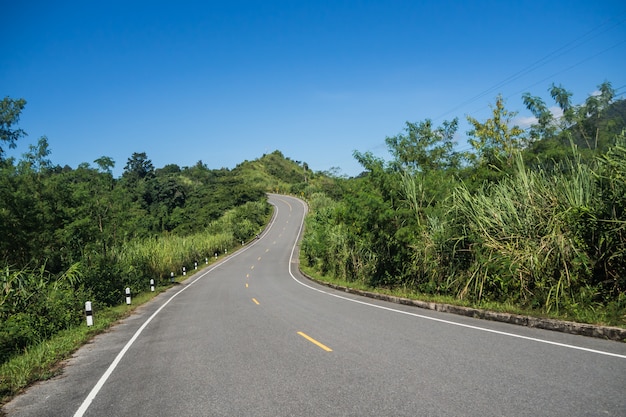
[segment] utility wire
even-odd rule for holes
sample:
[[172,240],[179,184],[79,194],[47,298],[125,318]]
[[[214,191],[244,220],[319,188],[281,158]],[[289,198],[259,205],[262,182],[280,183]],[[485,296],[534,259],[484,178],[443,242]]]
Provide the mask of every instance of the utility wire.
[[[437,121],[463,107],[476,101],[510,83],[526,75],[559,57],[583,45],[604,33],[625,22],[626,18],[622,18],[626,13],[623,13],[616,18],[620,20],[609,19],[575,39],[556,49],[537,61],[497,83],[480,93],[463,102],[449,110],[430,120]],[[531,88],[572,69],[600,55],[625,43],[626,39],[572,65],[526,87],[522,90],[505,97],[506,99],[526,91]],[[591,36],[590,35],[604,27],[611,22],[616,22],[614,24]],[[480,108],[468,114],[474,114],[487,108],[489,106],[483,106]],[[456,150],[462,152],[472,149],[471,147]],[[625,85],[615,89],[616,92],[626,86]],[[625,95],[624,93],[615,96]]]
[[433,120],[438,120],[459,109],[480,99],[489,94],[533,71],[543,66],[557,58],[581,46],[604,33],[623,23],[626,19],[621,19],[626,13],[623,13],[617,22],[601,31],[590,37],[590,35],[602,28],[614,19],[609,19],[577,38],[554,50],[547,55],[489,88],[454,107],[435,118]]
[[[572,65],[538,81],[520,90],[505,97],[505,99],[509,99],[520,94],[525,92],[532,88],[549,80],[553,79],[557,76],[568,71],[605,53],[625,43],[626,43],[626,39],[622,41],[607,48]],[[487,108],[487,106],[482,106],[482,107],[471,112],[468,114],[474,114]]]

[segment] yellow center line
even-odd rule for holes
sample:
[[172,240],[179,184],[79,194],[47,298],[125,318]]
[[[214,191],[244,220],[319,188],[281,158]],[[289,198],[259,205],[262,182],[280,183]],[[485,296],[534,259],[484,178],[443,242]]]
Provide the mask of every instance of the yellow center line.
[[246,274],[246,278],[249,278],[250,275],[248,274],[250,273]]
[[246,288],[248,288],[248,283],[245,284]]
[[258,258],[258,261],[262,260],[261,259],[260,255]]
[[255,304],[259,305],[260,303],[254,298],[252,298],[252,300]]
[[253,266],[252,264],[251,269],[254,269],[254,265]]
[[298,332],[296,333],[322,349],[328,352],[332,352],[332,349],[331,349],[325,345],[319,342],[302,332]]
[[269,248],[265,250],[266,253],[269,252]]

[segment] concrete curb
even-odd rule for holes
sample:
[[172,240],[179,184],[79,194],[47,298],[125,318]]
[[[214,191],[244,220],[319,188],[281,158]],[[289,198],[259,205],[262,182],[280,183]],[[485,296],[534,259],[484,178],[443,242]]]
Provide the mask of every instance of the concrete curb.
[[482,319],[536,328],[605,339],[615,341],[626,342],[626,329],[617,327],[599,326],[588,324],[525,316],[515,314],[495,312],[479,309],[431,302],[427,302],[372,292],[359,290],[328,283],[312,278],[300,270],[301,275],[317,283],[337,290],[370,298],[410,306]]

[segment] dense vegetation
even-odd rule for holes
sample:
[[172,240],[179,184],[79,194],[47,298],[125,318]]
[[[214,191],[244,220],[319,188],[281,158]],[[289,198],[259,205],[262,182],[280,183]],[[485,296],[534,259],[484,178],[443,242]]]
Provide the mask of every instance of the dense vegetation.
[[113,159],[102,157],[73,169],[52,164],[47,137],[43,137],[19,160],[6,158],[2,145],[11,147],[26,134],[16,126],[26,101],[5,98],[0,105],[0,362],[83,321],[83,302],[90,300],[100,307],[122,303],[125,286],[135,293],[147,290],[151,279],[168,286],[169,275],[237,246],[260,231],[270,212],[264,192],[292,193],[307,198],[311,209],[302,246],[304,263],[320,273],[350,283],[429,296],[442,296],[479,306],[496,303],[577,320],[626,325],[626,101],[614,99],[614,91],[607,82],[581,105],[572,105],[570,92],[553,85],[550,91],[563,116],[555,117],[541,99],[527,94],[522,98],[537,121],[525,131],[512,123],[517,113],[508,111],[499,96],[487,121],[468,118],[472,130],[467,135],[473,150],[460,153],[455,146],[459,121],[455,119],[436,126],[429,120],[406,124],[404,131],[385,140],[392,160],[386,161],[369,153],[354,152],[365,171],[355,179],[311,171],[306,163],[290,160],[277,151],[230,169],[210,169],[200,161],[190,168],[170,164],[156,170],[144,152],[131,154],[119,179],[112,176]]
[[386,161],[369,153],[354,152],[366,171],[357,178],[336,180],[342,191],[333,195],[314,193],[309,196],[311,210],[302,247],[305,264],[328,276],[374,288],[400,289],[406,292],[457,299],[477,306],[496,303],[577,320],[626,326],[626,101],[614,99],[615,93],[609,83],[605,83],[581,105],[572,105],[569,91],[553,85],[549,91],[564,115],[556,118],[540,98],[524,94],[524,103],[537,119],[529,129],[523,130],[512,123],[517,113],[506,110],[502,97],[497,98],[490,118],[482,122],[469,117],[468,141],[472,147],[471,152],[457,152],[454,141],[459,120],[445,121],[438,128],[429,120],[407,124],[403,132],[385,140],[392,160]]
[[[264,171],[255,171],[249,165],[268,163],[275,159],[290,163],[290,171],[300,171],[299,181],[303,181],[302,167],[285,159],[278,151],[256,161],[243,163],[235,169],[209,169],[200,161],[192,167],[180,167],[173,164],[155,169],[145,153],[135,153],[129,158],[120,179],[112,176],[114,161],[106,156],[96,159],[93,167],[85,162],[75,169],[55,165],[49,160],[50,152],[47,138],[43,137],[19,160],[7,157],[0,146],[0,363],[63,330],[84,322],[84,301],[91,300],[96,308],[118,304],[124,301],[124,288],[130,287],[134,294],[148,290],[150,278],[158,285],[168,285],[171,271],[180,276],[183,265],[190,272],[196,262],[201,264],[255,236],[267,221],[270,211],[265,195],[266,184],[256,179],[274,178]],[[4,98],[0,108],[0,145],[12,146],[26,133],[15,127],[26,101]]]

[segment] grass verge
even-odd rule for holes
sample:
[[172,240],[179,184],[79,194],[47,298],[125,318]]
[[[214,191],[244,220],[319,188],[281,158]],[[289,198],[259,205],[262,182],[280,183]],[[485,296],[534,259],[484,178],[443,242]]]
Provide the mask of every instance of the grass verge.
[[62,369],[62,361],[70,357],[72,353],[95,336],[104,332],[117,322],[131,314],[136,308],[152,299],[161,292],[165,291],[169,287],[158,287],[157,291],[138,294],[134,297],[132,305],[121,305],[105,308],[94,313],[94,326],[88,327],[85,323],[60,332],[50,339],[25,349],[21,355],[15,356],[0,366],[0,406],[34,382],[48,379],[58,374]]
[[358,290],[377,293],[414,300],[487,310],[500,313],[505,313],[547,319],[570,321],[601,326],[610,326],[626,328],[623,320],[626,316],[612,314],[599,308],[569,311],[564,310],[547,312],[521,307],[517,305],[507,303],[487,302],[474,303],[467,300],[460,300],[452,296],[424,294],[408,288],[390,288],[372,287],[358,281],[350,282],[324,275],[312,267],[306,266],[305,259],[301,255],[300,260],[300,268],[303,273],[315,280],[320,282]]

